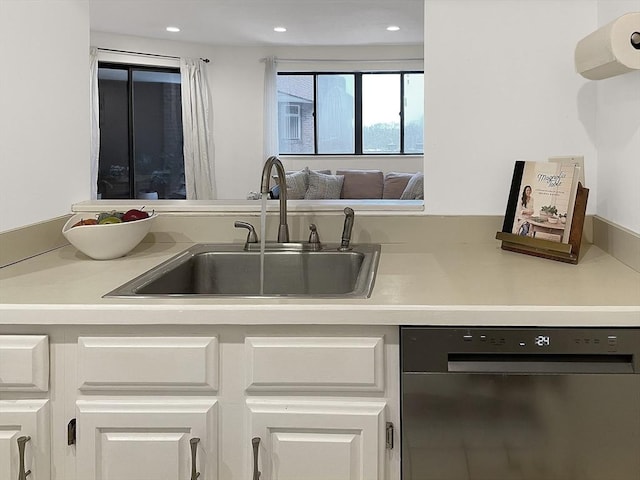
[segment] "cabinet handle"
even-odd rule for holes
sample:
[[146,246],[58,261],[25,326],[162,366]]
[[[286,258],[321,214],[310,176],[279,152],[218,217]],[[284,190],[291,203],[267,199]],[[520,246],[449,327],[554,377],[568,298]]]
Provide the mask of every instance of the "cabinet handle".
[[253,453],[253,458],[254,462],[253,471],[253,480],[259,480],[261,473],[258,469],[258,455],[259,445],[261,440],[259,437],[255,437],[252,439]]
[[32,438],[29,436],[21,436],[17,439],[19,454],[19,467],[18,480],[26,480],[27,476],[31,474],[31,470],[25,471],[25,449],[26,443]]
[[200,441],[200,438],[190,438],[191,456],[191,462],[192,466],[191,473],[191,480],[197,480],[201,473],[196,471],[196,462],[197,450],[197,446]]

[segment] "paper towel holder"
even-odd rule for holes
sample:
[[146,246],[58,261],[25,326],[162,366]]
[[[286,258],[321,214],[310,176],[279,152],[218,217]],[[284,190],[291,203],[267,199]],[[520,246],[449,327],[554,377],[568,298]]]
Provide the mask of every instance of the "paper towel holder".
[[579,41],[576,46],[574,62],[577,73],[588,79],[595,80],[604,79],[640,69],[640,12],[631,12],[621,16],[588,35]]

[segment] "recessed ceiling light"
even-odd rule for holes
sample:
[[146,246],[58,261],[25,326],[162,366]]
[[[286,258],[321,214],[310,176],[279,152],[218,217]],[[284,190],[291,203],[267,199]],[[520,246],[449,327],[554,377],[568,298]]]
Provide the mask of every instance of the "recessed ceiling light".
[[278,26],[280,27],[275,27],[273,30],[276,32],[281,33],[285,32],[288,30],[284,27],[282,27]]
[[174,33],[179,32],[180,32],[180,28],[173,26],[168,26],[167,28],[166,26],[166,31]]
[[386,28],[387,31],[399,31],[400,29],[400,27],[395,25],[391,25]]

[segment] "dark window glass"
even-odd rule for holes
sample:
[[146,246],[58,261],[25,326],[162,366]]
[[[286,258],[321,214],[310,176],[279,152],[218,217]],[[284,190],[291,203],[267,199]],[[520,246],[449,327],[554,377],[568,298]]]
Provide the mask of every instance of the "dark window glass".
[[154,68],[119,65],[101,64],[98,70],[98,85],[100,101],[100,143],[98,191],[102,198],[111,199],[150,198],[185,198],[183,143],[181,108],[180,74],[178,69]]

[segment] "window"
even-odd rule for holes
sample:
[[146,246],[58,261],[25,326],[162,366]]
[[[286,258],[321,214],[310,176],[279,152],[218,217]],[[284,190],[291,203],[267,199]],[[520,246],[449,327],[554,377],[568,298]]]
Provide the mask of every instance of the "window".
[[285,111],[283,117],[283,138],[286,140],[300,140],[300,106],[294,104],[288,103],[284,105]]
[[181,85],[179,68],[158,68],[116,64],[100,63],[98,70],[99,111],[100,121],[100,143],[98,185],[98,192],[103,199],[127,199],[144,197],[182,199],[186,198],[185,190],[181,104]]
[[424,104],[424,72],[318,73],[287,73],[278,73],[279,154],[334,154],[354,155],[399,154],[423,154]]

